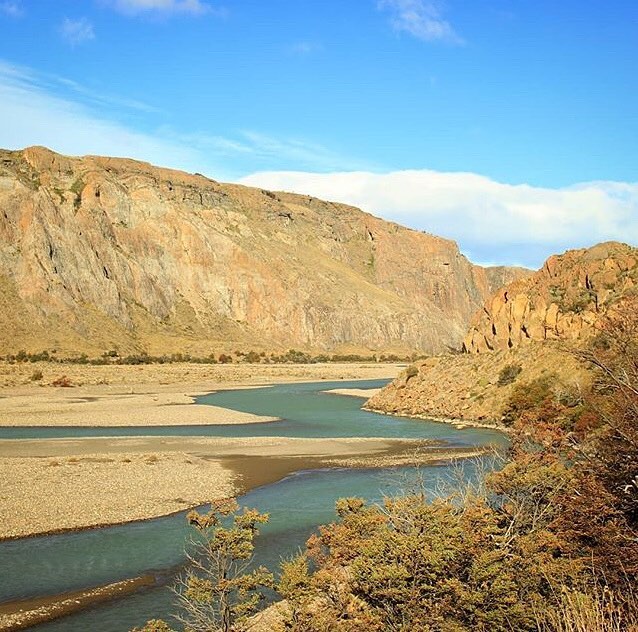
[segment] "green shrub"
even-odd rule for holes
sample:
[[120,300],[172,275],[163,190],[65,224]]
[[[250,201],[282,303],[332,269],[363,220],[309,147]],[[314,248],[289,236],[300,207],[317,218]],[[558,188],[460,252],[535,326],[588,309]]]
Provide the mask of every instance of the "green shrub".
[[503,421],[510,426],[520,415],[526,411],[537,408],[546,401],[553,398],[553,385],[557,380],[557,375],[553,373],[535,379],[529,382],[516,384],[512,390],[503,417]]
[[255,351],[249,351],[248,353],[244,355],[243,360],[243,362],[250,363],[258,363],[261,361],[261,357],[259,353]]
[[504,386],[513,383],[522,371],[522,366],[518,364],[509,364],[502,368],[499,374],[498,381],[498,386]]
[[413,365],[410,365],[406,370],[406,381],[418,375],[419,371],[417,366]]

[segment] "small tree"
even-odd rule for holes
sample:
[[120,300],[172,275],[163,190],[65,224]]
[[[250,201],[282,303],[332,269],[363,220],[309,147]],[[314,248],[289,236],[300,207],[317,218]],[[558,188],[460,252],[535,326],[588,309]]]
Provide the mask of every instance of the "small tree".
[[241,513],[235,499],[225,499],[213,503],[211,511],[204,515],[194,511],[188,514],[188,521],[197,529],[193,542],[193,552],[189,555],[190,567],[185,577],[181,579],[176,590],[183,613],[177,617],[190,632],[230,632],[236,624],[240,624],[255,611],[263,596],[259,589],[274,586],[273,575],[262,567],[249,570],[253,558],[254,546],[253,541],[258,532],[257,525],[268,522],[268,516],[253,509],[245,509]]

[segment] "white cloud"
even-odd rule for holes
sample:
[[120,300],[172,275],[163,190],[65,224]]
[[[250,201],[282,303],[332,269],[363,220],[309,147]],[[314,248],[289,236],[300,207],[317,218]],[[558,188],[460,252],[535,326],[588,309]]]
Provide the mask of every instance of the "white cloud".
[[160,109],[138,100],[119,97],[102,93],[86,87],[73,80],[57,75],[48,75],[41,78],[49,81],[51,88],[55,88],[57,84],[62,87],[66,88],[77,96],[81,97],[89,103],[95,104],[104,107],[112,107],[130,109],[148,113],[161,111]]
[[426,41],[442,41],[455,44],[462,44],[463,40],[455,31],[448,21],[443,18],[438,0],[379,0],[378,8],[388,10],[391,14],[391,24],[396,31],[405,32],[419,39]]
[[20,3],[16,1],[8,0],[0,2],[0,12],[15,18],[20,17],[24,15],[24,11]]
[[65,18],[62,23],[60,30],[61,35],[73,46],[95,39],[95,35],[93,25],[88,19],[84,18],[73,19]]
[[562,250],[607,240],[617,240],[638,243],[638,183],[606,182],[590,182],[557,189],[499,183],[486,177],[470,173],[446,173],[427,170],[411,170],[380,174],[367,172],[314,173],[302,172],[265,172],[252,174],[240,180],[244,184],[266,188],[309,194],[321,198],[350,203],[389,220],[457,240],[463,250],[476,259],[538,266],[547,255]]
[[176,14],[178,13],[196,15],[212,14],[223,15],[227,12],[225,9],[215,7],[200,0],[108,0],[108,3],[121,12],[130,15],[135,15],[144,13],[171,14]]

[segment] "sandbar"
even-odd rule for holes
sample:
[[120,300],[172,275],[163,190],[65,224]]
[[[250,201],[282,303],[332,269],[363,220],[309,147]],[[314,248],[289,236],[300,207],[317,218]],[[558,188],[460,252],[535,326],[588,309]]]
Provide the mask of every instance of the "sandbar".
[[339,388],[322,391],[325,393],[339,395],[356,397],[368,399],[379,393],[381,389],[377,388],[371,389],[343,388]]
[[324,467],[380,467],[439,461],[478,455],[478,450],[454,449],[433,442],[398,439],[324,438],[315,439],[271,437],[245,438],[161,437],[120,437],[106,438],[15,440],[0,440],[0,502],[3,518],[0,524],[0,539],[100,526],[156,517],[207,503],[217,498],[236,495],[256,486],[273,482],[294,471]]
[[[104,366],[43,363],[0,364],[0,426],[161,426],[253,423],[274,421],[273,417],[255,415],[214,406],[193,404],[194,398],[213,391],[271,385],[277,383],[327,380],[391,379],[401,371],[401,365],[376,363],[360,364],[263,365],[259,364],[209,365],[184,364],[128,366]],[[55,387],[50,384],[65,376],[72,387]],[[42,378],[34,383],[30,378],[36,370],[42,373]]]

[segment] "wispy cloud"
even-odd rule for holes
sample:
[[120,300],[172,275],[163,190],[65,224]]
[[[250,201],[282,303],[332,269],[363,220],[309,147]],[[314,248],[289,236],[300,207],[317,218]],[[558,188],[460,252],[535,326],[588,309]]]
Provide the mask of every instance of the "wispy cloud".
[[95,39],[95,33],[92,23],[87,19],[83,17],[76,19],[65,18],[62,23],[60,28],[60,32],[63,38],[73,46],[79,45],[91,40]]
[[166,14],[188,14],[197,16],[200,15],[211,14],[222,16],[227,15],[227,9],[221,7],[217,7],[200,0],[105,0],[111,5],[120,12],[130,15],[136,15],[145,13]]
[[443,18],[441,6],[437,0],[378,0],[378,8],[390,12],[390,21],[395,31],[405,32],[419,39],[430,42],[439,41],[455,44],[460,44],[464,43],[463,39],[457,34],[449,22]]
[[71,92],[82,98],[87,102],[92,103],[96,105],[134,110],[149,113],[157,113],[161,111],[160,109],[141,101],[103,93],[87,87],[73,80],[57,75],[41,75],[42,80],[48,79],[49,85],[54,89],[56,84],[67,89]]
[[[280,138],[254,131],[238,131],[233,134],[216,135],[210,131],[185,132],[162,125],[163,112],[139,101],[105,94],[67,78],[46,74],[0,60],[0,120],[10,120],[13,124],[0,127],[0,147],[19,148],[36,144],[48,146],[57,151],[72,154],[99,154],[132,157],[166,166],[205,173],[218,179],[230,179],[257,169],[295,168],[322,171],[341,169],[370,168],[368,164],[349,159],[319,144],[306,139]],[[144,128],[153,131],[142,132],[135,128],[139,112],[143,113]]]
[[270,164],[293,164],[298,167],[322,171],[343,169],[364,168],[364,162],[340,154],[320,144],[307,139],[295,138],[281,138],[250,130],[239,131],[232,136],[213,135],[203,132],[184,134],[163,127],[160,132],[165,137],[192,147],[196,147],[204,154],[212,153],[231,160],[241,158],[243,162],[249,161],[252,166]]
[[353,160],[337,153],[316,142],[298,138],[277,138],[261,133],[253,131],[242,131],[241,136],[245,146],[249,147],[253,154],[263,159],[272,159],[283,158],[287,163],[298,164],[315,165],[315,169],[330,170],[348,168],[344,165],[354,165]]
[[108,109],[127,110],[149,113],[159,113],[160,109],[138,100],[105,93],[82,84],[69,78],[54,74],[40,72],[30,68],[6,62],[0,59],[0,83],[5,85],[12,84],[20,87],[25,90],[39,90],[58,97],[100,107],[103,111]]
[[0,120],[12,121],[10,125],[0,127],[0,146],[15,149],[37,144],[47,146],[57,151],[72,155],[95,154],[133,157],[163,165],[194,171],[204,171],[202,156],[194,149],[162,137],[139,132],[103,114],[97,114],[92,107],[73,99],[73,93],[62,94],[52,86],[59,86],[55,79],[40,74],[30,69],[0,61]]
[[0,3],[0,13],[16,18],[24,15],[24,10],[20,2],[16,1],[9,0],[5,0]]
[[244,184],[278,190],[286,190],[353,204],[387,219],[459,241],[463,250],[475,260],[540,266],[543,259],[552,253],[605,240],[620,240],[638,244],[638,183],[608,182],[589,182],[563,188],[547,188],[504,184],[473,173],[446,173],[427,170],[413,170],[384,173],[358,172],[324,173],[294,172],[274,172],[256,173],[241,179]]

